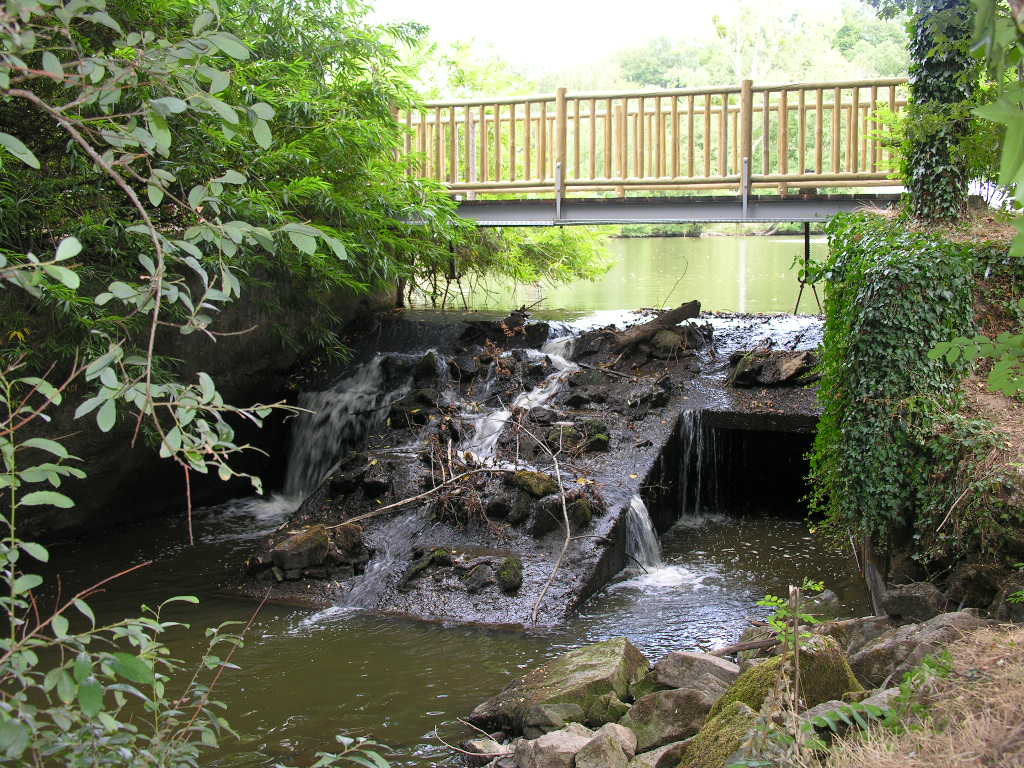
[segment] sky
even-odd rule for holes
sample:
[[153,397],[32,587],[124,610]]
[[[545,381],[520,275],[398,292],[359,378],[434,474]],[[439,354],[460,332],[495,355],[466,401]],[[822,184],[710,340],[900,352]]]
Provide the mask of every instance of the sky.
[[[657,37],[705,39],[713,35],[712,17],[717,14],[727,19],[742,0],[619,0],[613,3],[605,0],[462,0],[368,0],[374,9],[370,19],[378,22],[415,20],[431,26],[431,37],[441,43],[472,39],[481,44],[493,46],[495,53],[526,74],[539,74],[562,70],[604,58],[608,53],[635,46]],[[795,9],[819,9],[841,5],[842,0],[771,0],[773,12],[789,7]]]

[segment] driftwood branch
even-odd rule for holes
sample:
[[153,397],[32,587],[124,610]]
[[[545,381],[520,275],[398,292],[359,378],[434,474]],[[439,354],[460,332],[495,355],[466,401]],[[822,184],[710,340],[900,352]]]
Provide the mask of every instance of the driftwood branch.
[[772,648],[778,645],[780,641],[777,637],[759,640],[742,642],[709,651],[710,655],[717,656],[725,656],[748,650],[756,650]]
[[659,331],[671,328],[686,320],[698,317],[700,312],[700,301],[692,300],[672,310],[662,313],[656,318],[646,323],[628,328],[617,334],[612,346],[612,351],[618,352],[651,338]]

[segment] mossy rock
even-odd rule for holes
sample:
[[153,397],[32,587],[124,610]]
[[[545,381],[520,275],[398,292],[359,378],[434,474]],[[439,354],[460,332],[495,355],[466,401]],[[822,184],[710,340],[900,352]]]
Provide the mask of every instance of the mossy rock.
[[590,524],[595,516],[599,514],[600,510],[597,504],[592,500],[585,496],[580,496],[572,501],[567,508],[570,520],[575,528],[582,528]]
[[[846,692],[863,690],[863,686],[858,682],[843,651],[833,637],[815,636],[802,640],[800,659],[800,690],[805,706],[809,708],[833,699],[841,699]],[[711,712],[713,718],[734,702],[742,702],[756,711],[760,709],[765,700],[774,688],[778,675],[790,663],[792,652],[774,657],[743,672],[715,705]]]
[[728,760],[741,746],[755,726],[757,719],[757,713],[743,702],[734,701],[705,723],[683,753],[679,768],[725,768]]
[[514,473],[511,477],[511,483],[538,499],[558,492],[558,484],[554,477],[542,472],[521,470]]
[[451,553],[443,548],[435,548],[418,559],[410,566],[398,584],[398,589],[402,590],[406,588],[411,581],[432,566],[450,566],[452,563]]
[[471,723],[487,730],[502,730],[509,734],[522,734],[528,717],[540,705],[563,704],[576,704],[586,713],[602,705],[597,701],[610,692],[620,699],[627,697],[630,686],[646,674],[650,665],[642,653],[623,636],[576,649],[551,660],[508,685],[502,692],[476,707],[468,718]]
[[639,680],[630,687],[630,695],[634,701],[639,699],[651,693],[664,690],[668,690],[668,686],[664,685],[658,681],[656,672],[652,669]]
[[630,709],[630,705],[625,703],[613,692],[609,692],[595,698],[586,712],[586,720],[585,724],[591,727],[598,727],[605,724],[618,722]]
[[521,559],[511,556],[504,559],[499,568],[496,574],[497,582],[502,591],[508,594],[512,594],[518,591],[523,582],[523,571]]

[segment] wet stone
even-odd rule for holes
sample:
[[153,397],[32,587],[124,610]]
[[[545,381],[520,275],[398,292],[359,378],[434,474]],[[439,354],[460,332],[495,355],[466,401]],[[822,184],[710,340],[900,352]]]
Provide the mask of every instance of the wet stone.
[[495,575],[491,568],[485,564],[480,564],[471,569],[463,579],[467,592],[474,594],[480,591],[490,585],[495,583]]

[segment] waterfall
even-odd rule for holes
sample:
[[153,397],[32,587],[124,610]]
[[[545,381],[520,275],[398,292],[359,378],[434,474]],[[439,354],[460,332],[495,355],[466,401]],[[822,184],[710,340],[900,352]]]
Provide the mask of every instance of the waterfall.
[[382,424],[389,406],[408,392],[411,385],[408,375],[390,389],[385,385],[384,356],[378,355],[328,390],[300,394],[298,406],[311,412],[301,414],[293,421],[284,495],[300,501],[312,492],[327,475],[341,456],[358,444],[375,428]]
[[649,513],[643,501],[639,495],[634,495],[630,501],[625,521],[626,542],[627,568],[637,565],[646,570],[652,570],[662,565],[660,544]]
[[702,411],[690,409],[682,412],[679,423],[680,438],[684,447],[681,465],[680,486],[684,514],[697,515],[709,511],[702,506],[707,499],[713,500],[717,498],[717,442],[714,431],[706,428],[703,422]]
[[[538,351],[528,349],[524,351],[530,360],[548,359],[555,370],[531,390],[522,392],[513,399],[510,407],[495,408],[476,414],[463,413],[464,417],[473,424],[473,434],[462,440],[458,447],[459,453],[478,464],[485,464],[494,460],[497,444],[514,409],[530,409],[542,406],[551,401],[561,389],[568,374],[579,369],[576,365],[561,355],[546,350],[553,342],[549,341]],[[493,371],[488,374],[488,382],[484,388],[485,394],[489,394]],[[555,342],[563,341],[557,338]]]
[[428,524],[419,512],[411,512],[386,523],[386,529],[381,537],[382,545],[375,553],[361,578],[355,581],[352,589],[342,600],[342,606],[369,609],[375,608],[390,574],[395,574],[400,563],[407,561],[413,548],[413,543],[420,528]]

